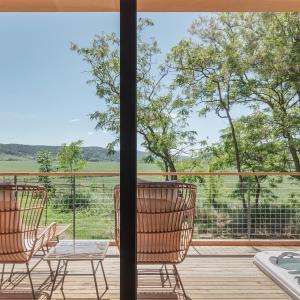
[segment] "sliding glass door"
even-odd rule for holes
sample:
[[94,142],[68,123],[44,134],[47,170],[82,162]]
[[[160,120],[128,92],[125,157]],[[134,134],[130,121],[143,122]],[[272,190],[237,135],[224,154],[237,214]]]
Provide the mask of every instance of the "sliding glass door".
[[[189,125],[194,122],[201,130],[205,125],[199,127],[198,114],[193,116],[193,104],[190,96],[206,97],[215,95],[211,84],[202,82],[195,90],[193,67],[199,69],[190,58],[191,53],[200,61],[199,56],[206,64],[212,56],[209,50],[202,55],[203,47],[199,47],[193,38],[177,37],[184,32],[181,27],[190,22],[197,34],[204,29],[203,20],[193,15],[180,15],[181,12],[205,12],[205,18],[214,17],[210,12],[300,10],[299,4],[292,0],[278,1],[257,0],[241,1],[231,0],[209,1],[197,0],[184,2],[177,0],[150,1],[146,0],[93,1],[83,0],[44,0],[38,1],[0,0],[0,20],[3,43],[0,58],[0,80],[4,82],[0,95],[3,112],[0,122],[5,129],[0,144],[18,144],[45,145],[55,161],[53,168],[43,170],[38,179],[36,173],[27,176],[52,190],[46,217],[42,219],[47,226],[51,221],[72,224],[66,234],[68,239],[111,240],[112,251],[104,263],[114,289],[106,291],[110,297],[125,300],[137,300],[137,150],[141,150],[144,157],[149,162],[157,161],[157,172],[165,171],[155,179],[170,181],[179,179],[175,162],[181,160],[187,162],[186,155],[193,151],[195,128]],[[153,188],[158,192],[148,191],[148,200],[158,200],[157,193],[172,195],[177,200],[194,193],[192,186],[171,186]],[[146,31],[153,26],[152,19],[165,30],[157,30],[166,55],[164,58],[156,43]],[[8,171],[29,172],[38,170],[38,161],[32,164],[32,169],[27,171],[25,164],[13,168],[12,160],[17,158],[11,154],[7,158]],[[63,150],[76,149],[83,147],[75,164],[68,168]],[[170,244],[161,238],[165,251],[173,253]],[[59,179],[54,175],[57,171],[69,173]],[[174,233],[172,243],[183,246]],[[162,227],[162,218],[160,214],[154,223]],[[204,33],[206,40],[208,32],[215,39],[215,30]],[[14,175],[15,183],[26,179]],[[162,12],[177,12],[166,18]],[[220,109],[212,105],[211,109],[220,115]],[[137,23],[137,9],[141,12],[141,19]],[[62,146],[52,153],[51,146]],[[209,112],[205,106],[201,111],[203,115]],[[174,272],[178,284],[178,273],[175,266]],[[211,122],[211,127],[215,129],[217,122]],[[186,213],[175,211],[181,214],[186,221]],[[193,231],[194,226],[188,226],[189,232]],[[190,44],[194,47],[194,52],[190,52]],[[85,294],[83,281],[80,286]],[[184,99],[179,95],[182,88]],[[89,146],[103,147],[95,149]],[[167,109],[162,116],[162,109]],[[111,164],[107,166],[106,158]],[[46,176],[49,180],[40,179]],[[99,158],[103,154],[106,159]],[[29,156],[25,156],[26,164]],[[186,73],[192,68],[191,74]]]

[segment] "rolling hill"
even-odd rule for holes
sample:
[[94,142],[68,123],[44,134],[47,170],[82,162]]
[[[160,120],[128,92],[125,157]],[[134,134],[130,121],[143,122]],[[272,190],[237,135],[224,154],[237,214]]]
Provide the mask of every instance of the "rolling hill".
[[[30,160],[35,160],[37,153],[42,150],[48,150],[55,157],[59,151],[60,146],[35,145],[13,144],[0,144],[0,161],[7,161]],[[98,147],[82,147],[85,160],[90,161],[119,161],[119,155],[120,157],[119,151],[116,151],[114,155],[108,155],[106,148]],[[138,160],[142,160],[146,153],[144,152],[138,151],[137,156]]]

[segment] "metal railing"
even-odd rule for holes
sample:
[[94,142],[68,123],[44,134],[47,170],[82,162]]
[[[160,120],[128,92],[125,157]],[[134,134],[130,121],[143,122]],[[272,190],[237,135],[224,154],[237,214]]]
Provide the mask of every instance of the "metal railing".
[[[292,239],[300,239],[300,173],[168,173],[147,173],[138,173],[140,178],[156,181],[165,179],[165,176],[176,175],[179,181],[192,182],[198,186],[197,193],[197,212],[194,229],[194,239],[231,238],[244,238],[251,239],[255,238]],[[92,173],[88,172],[82,173],[0,173],[2,181],[17,184],[45,184],[49,189],[49,200],[42,219],[44,225],[54,222],[61,224],[67,223],[72,225],[67,233],[67,238],[88,239],[114,239],[114,215],[113,192],[114,186],[119,183],[119,173]],[[47,182],[42,178],[49,178]]]

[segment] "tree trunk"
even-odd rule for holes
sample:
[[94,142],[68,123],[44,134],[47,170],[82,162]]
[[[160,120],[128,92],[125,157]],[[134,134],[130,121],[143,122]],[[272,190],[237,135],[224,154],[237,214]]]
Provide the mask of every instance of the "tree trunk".
[[[235,153],[236,163],[237,170],[240,174],[241,171],[241,167],[240,154],[235,130],[231,116],[228,110],[226,108],[226,114],[230,125],[232,136]],[[243,177],[241,176],[239,176],[239,190],[243,206],[243,208],[247,208],[246,202],[245,199],[243,184]]]
[[[168,173],[169,171],[169,167],[167,161],[164,160],[165,172]],[[169,181],[169,177],[167,174],[165,177],[165,181]]]
[[289,151],[290,151],[294,164],[294,165],[296,172],[300,172],[300,162],[299,157],[297,151],[297,149],[295,148],[293,139],[290,134],[287,135],[288,143]]
[[[174,163],[172,159],[172,156],[167,152],[169,151],[164,151],[163,155],[164,157],[164,161],[168,166],[169,173],[170,172],[176,172],[176,168]],[[177,180],[177,175],[171,175],[170,178],[172,180]]]
[[[170,172],[176,172],[176,168],[172,160],[170,160],[169,163],[169,168]],[[176,180],[178,179],[177,175],[171,175],[171,180]]]
[[[300,172],[300,162],[296,147],[295,147],[294,143],[294,139],[288,127],[284,127],[282,130],[283,135],[287,140],[289,150],[291,154],[296,172]],[[289,117],[286,111],[285,107],[281,106],[280,108],[283,114],[282,120],[281,120],[283,124],[285,124]]]
[[257,176],[255,176],[256,185],[255,196],[255,207],[258,208],[260,195],[261,191],[261,186],[259,180]]

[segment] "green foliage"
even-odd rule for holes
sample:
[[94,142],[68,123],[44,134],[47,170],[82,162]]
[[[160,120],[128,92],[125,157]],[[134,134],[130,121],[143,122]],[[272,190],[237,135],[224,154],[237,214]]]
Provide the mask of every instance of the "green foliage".
[[[149,163],[158,161],[160,168],[166,171],[203,171],[203,161],[209,162],[208,171],[221,171],[234,169],[239,172],[300,171],[300,138],[300,26],[299,13],[220,13],[195,20],[190,29],[190,37],[179,42],[171,51],[165,60],[153,70],[154,62],[162,56],[156,40],[144,38],[148,27],[154,26],[151,20],[141,19],[138,26],[138,62],[137,66],[138,90],[138,131],[142,139],[141,144],[150,152],[143,159]],[[118,142],[119,126],[119,54],[120,40],[116,34],[103,34],[95,37],[90,48],[81,48],[73,44],[72,49],[82,56],[90,67],[91,79],[89,83],[95,85],[98,96],[106,103],[106,108],[91,115],[91,119],[97,122],[97,127],[115,133],[116,139],[107,147],[112,154]],[[187,129],[191,111],[198,111],[200,118],[212,113],[227,122],[227,127],[221,131],[219,143],[207,145],[196,144],[196,132]],[[250,179],[250,199],[258,208],[263,198],[271,202],[277,199],[272,190],[280,183],[263,176],[255,176]],[[183,181],[191,181],[203,184],[207,198],[216,210],[221,205],[216,199],[221,195],[224,182],[222,178],[184,177]],[[240,175],[239,182],[231,196],[241,198],[244,209],[248,207],[245,194],[248,182]],[[191,150],[197,145],[201,149],[194,158],[191,154]],[[238,119],[235,118],[235,112],[241,108],[245,115]],[[295,203],[296,195],[290,194]],[[186,153],[189,159],[182,159]]]
[[36,160],[39,165],[39,172],[49,172],[53,171],[52,163],[53,159],[50,152],[46,150],[42,150],[37,153]]
[[[53,159],[50,152],[47,150],[42,150],[37,153],[36,158],[36,162],[38,163],[39,167],[39,172],[44,173],[48,173],[53,171]],[[39,176],[38,178],[38,182],[42,184],[48,191],[49,198],[50,198],[55,195],[55,189],[53,185],[50,177],[46,176]]]
[[[61,212],[67,212],[71,210],[72,212],[73,208],[73,195],[71,194],[67,194],[63,193],[60,197],[55,197],[51,203],[53,208]],[[83,193],[81,192],[76,191],[75,194],[75,198],[74,205],[76,210],[85,210],[90,208],[91,204],[91,194],[87,191]]]
[[[198,19],[194,21],[190,29],[191,38],[180,41],[173,49],[169,56],[169,64],[176,70],[175,86],[181,89],[188,99],[192,99],[197,105],[201,117],[213,111],[219,117],[228,121],[228,128],[222,131],[219,143],[205,148],[210,154],[210,161],[216,171],[234,167],[238,172],[245,171],[257,172],[262,171],[300,171],[299,155],[300,151],[300,142],[299,138],[300,124],[300,13],[221,13]],[[232,112],[242,106],[254,111],[252,114],[235,121]],[[252,185],[257,205],[260,195],[260,185],[266,178],[262,176],[256,176]],[[244,192],[244,180],[240,175],[237,192],[246,208]]]
[[[277,139],[274,135],[272,118],[266,114],[258,111],[247,116],[244,116],[233,122],[241,155],[241,163],[242,167],[245,172],[267,172],[276,171],[280,172],[286,170],[289,162],[289,159],[287,151],[283,142]],[[213,153],[210,163],[214,169],[219,169],[231,167],[235,164],[235,152],[232,144],[231,129],[228,127],[221,131],[220,142],[213,145],[208,149]]]
[[[139,19],[138,26],[138,47],[137,70],[138,87],[137,94],[137,129],[138,133],[142,138],[142,145],[149,151],[149,155],[144,160],[150,162],[157,160],[161,162],[162,170],[176,172],[175,164],[184,153],[189,151],[190,147],[195,143],[196,132],[192,131],[186,130],[189,112],[192,102],[182,97],[169,85],[170,69],[165,62],[157,66],[156,61],[161,53],[156,40],[153,38],[145,39],[145,33],[147,28],[153,26],[153,22],[148,19]],[[108,145],[109,152],[112,153],[119,142],[120,117],[119,113],[120,109],[120,74],[119,53],[120,41],[118,36],[114,33],[108,34],[96,35],[90,48],[81,48],[74,44],[71,45],[71,49],[77,52],[90,67],[90,71],[91,79],[89,83],[95,86],[97,94],[101,100],[105,101],[106,107],[103,111],[97,111],[91,114],[91,119],[97,122],[96,129],[104,129],[115,134],[116,137],[114,141]],[[157,69],[153,70],[154,65]]]
[[[197,156],[196,157],[194,153],[191,157],[181,160],[177,165],[177,172],[199,173],[204,171],[204,166],[202,156],[201,158]],[[197,183],[203,183],[206,179],[202,176],[191,176],[187,175],[185,176],[181,176],[180,179],[182,182]]]
[[249,108],[260,109],[271,117],[272,127],[272,135],[274,139],[283,142],[290,153],[294,165],[293,170],[300,171],[299,155],[300,149],[299,135],[300,129],[300,25],[300,13],[223,13],[208,17],[198,18],[193,24],[190,30],[191,38],[180,42],[177,46],[173,48],[169,58],[177,73],[175,82],[184,92],[188,98],[192,98],[200,104],[200,115],[205,115],[212,110],[220,117],[228,120],[231,138],[234,149],[235,164],[238,171],[242,171],[241,162],[241,149],[236,140],[236,129],[233,123],[232,108],[239,105],[248,105]]
[[217,200],[221,194],[221,190],[224,185],[224,181],[222,177],[220,176],[210,176],[206,178],[205,179],[205,185],[204,187],[206,195],[208,200],[215,209],[219,209],[218,208],[223,206],[224,207],[225,206],[217,201]]
[[[200,18],[194,21],[190,29],[191,38],[180,42],[173,48],[169,56],[169,62],[176,71],[175,86],[181,89],[186,96],[187,99],[191,99],[196,104],[199,111],[199,116],[204,117],[208,112],[213,112],[220,118],[225,119],[230,127],[230,131],[231,143],[234,148],[234,165],[238,173],[242,172],[241,159],[241,154],[236,135],[236,130],[233,121],[232,111],[234,106],[244,104],[245,100],[241,95],[239,91],[239,78],[245,71],[244,57],[241,55],[239,50],[242,46],[242,42],[238,37],[237,33],[234,29],[236,25],[234,18],[229,17],[225,14],[221,14],[216,16]],[[246,207],[246,203],[242,187],[242,177],[239,175],[240,195],[244,207]]]
[[[78,140],[70,143],[69,145],[65,144],[62,145],[57,157],[58,163],[58,168],[65,172],[77,172],[81,170],[85,167],[86,163],[83,157],[83,152],[81,146],[83,142],[82,140]],[[89,205],[89,197],[82,199],[86,196],[75,191],[75,199],[73,199],[74,195],[74,190],[73,190],[75,183],[75,177],[69,178],[70,184],[70,194],[64,194],[63,198],[59,200],[59,205],[61,205],[62,209],[73,209],[73,201],[75,204],[75,208],[87,208]]]
[[273,137],[284,142],[290,154],[293,164],[293,170],[300,171],[300,163],[299,159],[300,149],[299,133],[300,131],[300,60],[300,13],[268,13],[256,14],[241,14],[236,17],[238,38],[242,41],[243,45],[239,50],[245,58],[245,64],[246,68],[240,79],[240,92],[242,96],[250,102],[252,106],[260,107],[272,117]]
[[[285,171],[289,162],[288,153],[282,141],[278,141],[274,136],[272,118],[261,112],[257,112],[240,118],[234,122],[235,132],[241,155],[240,160],[241,166],[245,172],[269,172],[276,171],[280,172]],[[232,144],[231,132],[231,128],[225,128],[222,132],[219,142],[207,148],[212,154],[208,164],[214,169],[223,169],[232,167],[235,163],[235,150]],[[254,176],[250,178],[250,191],[251,195],[255,200],[256,206],[258,205],[262,189],[262,183],[267,180],[270,186],[276,186],[276,182],[272,181],[269,177],[262,175],[258,176]],[[240,187],[239,185],[232,195],[234,197],[240,197]],[[264,187],[265,198],[269,195],[268,197],[272,198],[272,188],[267,194],[267,189]],[[247,190],[247,180],[243,177],[243,189]]]
[[77,140],[79,141],[71,142],[69,145],[65,144],[62,145],[57,157],[58,163],[58,168],[63,171],[68,172],[72,172],[79,171],[83,169],[86,163],[83,157],[83,152],[81,148],[81,146],[83,142],[82,140]]

